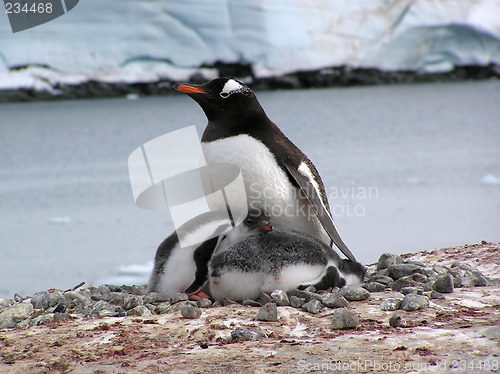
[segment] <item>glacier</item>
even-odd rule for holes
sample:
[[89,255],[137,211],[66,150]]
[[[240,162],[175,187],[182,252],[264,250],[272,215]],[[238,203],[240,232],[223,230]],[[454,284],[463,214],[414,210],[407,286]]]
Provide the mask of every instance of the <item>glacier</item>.
[[426,73],[445,72],[464,65],[500,65],[500,0],[288,0],[144,0],[140,1],[104,0],[97,1],[82,1],[70,12],[44,25],[12,34],[6,13],[0,13],[0,90],[23,88],[56,92],[57,85],[76,85],[89,81],[134,83],[138,82],[185,81],[195,76],[208,80],[218,75],[217,63],[250,65],[252,78],[273,77],[300,71],[310,71],[339,66],[359,68],[376,68],[383,71],[398,71],[407,70]]

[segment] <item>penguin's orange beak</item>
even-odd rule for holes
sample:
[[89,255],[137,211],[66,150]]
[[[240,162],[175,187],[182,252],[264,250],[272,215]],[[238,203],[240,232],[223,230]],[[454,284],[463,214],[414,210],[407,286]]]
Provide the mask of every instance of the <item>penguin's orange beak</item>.
[[207,94],[207,92],[206,92],[201,89],[197,87],[184,84],[176,84],[172,87],[176,90],[187,94],[197,93],[202,94]]
[[273,227],[269,225],[260,225],[256,227],[261,230],[266,232],[270,232],[273,231]]

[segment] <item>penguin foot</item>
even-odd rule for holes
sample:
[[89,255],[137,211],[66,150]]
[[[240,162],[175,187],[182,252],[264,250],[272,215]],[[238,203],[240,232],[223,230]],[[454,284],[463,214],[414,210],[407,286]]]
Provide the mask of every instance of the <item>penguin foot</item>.
[[188,299],[194,301],[198,301],[203,298],[209,298],[209,296],[205,293],[201,291],[199,291],[199,292],[188,295]]

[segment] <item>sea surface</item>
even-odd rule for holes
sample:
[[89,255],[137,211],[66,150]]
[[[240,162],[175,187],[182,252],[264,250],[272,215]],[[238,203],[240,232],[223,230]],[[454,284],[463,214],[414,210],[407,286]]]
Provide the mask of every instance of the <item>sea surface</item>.
[[[328,192],[337,227],[344,240],[359,260],[365,264],[374,263],[383,252],[402,253],[488,241],[500,241],[500,81],[494,81],[259,92],[258,97],[270,117],[298,147],[302,149],[317,166]],[[0,105],[0,298],[12,297],[15,292],[26,295],[51,288],[68,289],[83,281],[98,285],[102,283],[141,284],[147,281],[157,245],[174,230],[169,212],[142,210],[135,206],[129,182],[127,158],[135,148],[160,135],[190,125],[196,125],[201,136],[206,120],[197,104],[183,94],[165,97],[131,98],[8,104]]]

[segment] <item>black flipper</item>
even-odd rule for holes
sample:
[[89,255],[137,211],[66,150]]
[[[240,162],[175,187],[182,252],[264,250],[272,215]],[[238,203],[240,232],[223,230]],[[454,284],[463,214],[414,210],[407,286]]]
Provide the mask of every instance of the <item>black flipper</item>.
[[216,247],[217,247],[219,237],[215,237],[204,242],[195,250],[193,255],[196,267],[195,279],[191,285],[184,291],[186,294],[190,294],[195,293],[204,286],[208,279],[208,264]]
[[292,167],[286,166],[289,173],[297,183],[307,198],[314,210],[322,226],[338,248],[346,257],[352,261],[356,261],[354,256],[343,241],[340,236],[329,213],[326,209],[321,198],[316,189],[307,178],[298,171]]

